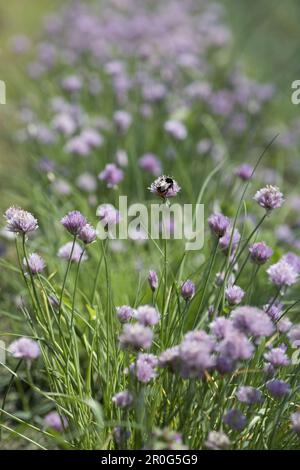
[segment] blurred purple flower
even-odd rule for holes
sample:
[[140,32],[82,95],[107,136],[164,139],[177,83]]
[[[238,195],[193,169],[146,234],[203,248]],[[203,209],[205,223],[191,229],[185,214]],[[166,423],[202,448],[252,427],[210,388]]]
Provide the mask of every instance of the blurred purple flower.
[[255,263],[259,265],[266,263],[273,253],[273,251],[269,246],[264,243],[266,242],[258,242],[249,247],[250,257],[251,260]]
[[101,180],[106,182],[108,188],[112,188],[117,186],[123,179],[124,175],[122,170],[117,167],[114,163],[111,163],[106,165],[103,171],[99,173],[98,178]]
[[22,337],[12,342],[8,348],[8,350],[14,358],[16,358],[30,360],[36,359],[40,354],[40,350],[39,346],[37,342],[33,340],[28,338]]

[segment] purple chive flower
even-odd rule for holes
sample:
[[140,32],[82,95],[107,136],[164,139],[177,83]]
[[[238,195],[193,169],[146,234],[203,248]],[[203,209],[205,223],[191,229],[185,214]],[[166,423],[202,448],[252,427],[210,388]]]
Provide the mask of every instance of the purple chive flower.
[[156,272],[152,270],[150,270],[148,275],[148,279],[149,285],[153,293],[154,292],[155,292],[158,287],[158,277]]
[[284,255],[281,259],[282,261],[286,262],[291,265],[298,275],[299,273],[300,275],[300,257],[294,253],[292,252],[288,252],[288,253]]
[[175,371],[179,362],[179,348],[180,347],[176,346],[175,347],[169,348],[164,351],[159,357],[159,366],[164,368],[168,367],[173,371]]
[[128,390],[124,390],[124,391],[118,393],[114,395],[112,399],[113,403],[115,403],[117,407],[124,408],[126,408],[130,406],[133,402],[133,397],[129,391]]
[[266,385],[268,392],[273,396],[277,398],[280,398],[290,393],[291,389],[289,384],[281,380],[275,379],[268,381]]
[[133,324],[125,324],[123,328],[122,332],[119,338],[121,347],[124,348],[132,348],[136,350],[143,349],[149,349],[152,343],[153,337],[153,333],[150,328],[138,323]]
[[255,307],[247,306],[241,306],[243,307],[238,307],[232,311],[230,317],[235,327],[246,334],[253,336],[256,338],[267,336],[269,336],[273,333],[274,329],[273,324],[271,320],[265,312]]
[[278,286],[291,286],[297,282],[298,275],[294,268],[290,264],[283,260],[282,260],[270,266],[267,271],[270,281],[274,284]]
[[132,122],[132,118],[130,114],[125,111],[121,110],[114,112],[113,119],[117,129],[119,133],[125,133],[129,128]]
[[215,213],[217,214],[212,214],[208,219],[208,223],[211,230],[218,238],[220,238],[224,236],[226,232],[229,227],[230,223],[229,219],[227,217],[220,213]]
[[249,386],[242,386],[237,390],[236,395],[237,399],[241,402],[249,405],[258,404],[262,402],[262,395],[261,391],[253,387]]
[[31,213],[23,210],[19,208],[11,207],[7,209],[4,215],[7,223],[7,230],[15,233],[26,234],[33,231],[37,230],[38,226],[38,222]]
[[222,339],[232,332],[234,331],[234,329],[232,321],[222,316],[217,318],[212,322],[210,324],[210,332],[219,339]]
[[68,427],[68,423],[67,419],[63,416],[61,417],[56,411],[52,411],[47,414],[44,419],[44,424],[46,428],[50,428],[58,432],[62,432]]
[[52,122],[52,125],[54,129],[63,134],[66,136],[70,136],[71,135],[75,132],[76,128],[76,124],[73,118],[70,114],[63,112],[64,113],[57,114],[54,118]]
[[149,153],[144,155],[139,159],[139,164],[140,168],[151,174],[155,176],[159,176],[161,174],[162,170],[161,163],[157,157],[154,155]]
[[101,134],[94,129],[90,128],[87,128],[81,132],[80,137],[90,148],[95,148],[100,147],[103,143],[103,138]]
[[278,348],[273,348],[268,352],[264,354],[264,356],[265,360],[269,362],[272,366],[276,367],[287,366],[290,364],[290,360],[286,354],[286,348],[284,347],[276,347]]
[[98,207],[96,213],[96,214],[99,218],[102,225],[108,229],[110,227],[115,225],[119,223],[120,217],[119,211],[112,205],[110,204],[103,204],[99,206]]
[[247,423],[247,419],[245,415],[240,411],[236,409],[232,409],[228,410],[223,418],[224,423],[234,430],[241,431],[246,427]]
[[269,378],[273,378],[275,374],[275,369],[273,365],[269,363],[265,363],[263,367],[263,371],[266,377]]
[[235,174],[237,176],[242,180],[245,181],[247,181],[251,179],[253,171],[253,167],[251,165],[247,164],[242,164],[236,169]]
[[296,412],[291,414],[291,424],[292,430],[298,434],[300,434],[300,411],[298,411]]
[[58,256],[63,259],[68,260],[71,258],[71,261],[77,263],[81,260],[82,261],[86,261],[88,256],[84,253],[83,255],[83,250],[79,244],[77,243],[74,244],[73,252],[72,254],[72,250],[73,242],[68,242],[60,248],[58,252]]
[[226,450],[230,445],[230,441],[226,434],[222,432],[215,431],[211,431],[208,435],[207,439],[204,444],[207,449],[212,450]]
[[26,260],[24,257],[23,263],[26,268],[34,275],[41,273],[44,269],[45,267],[45,263],[42,257],[40,256],[36,253],[33,253],[29,255],[28,260],[28,266]]
[[40,350],[39,346],[37,342],[33,340],[28,338],[22,337],[12,342],[8,348],[8,350],[12,355],[15,358],[30,360],[36,359],[40,354]]
[[300,347],[300,323],[293,325],[289,332],[288,333],[288,337],[293,347]]
[[78,235],[81,230],[87,223],[86,219],[80,212],[75,210],[70,212],[61,219],[61,223],[73,236]]
[[219,245],[222,251],[223,251],[227,254],[231,243],[231,250],[233,253],[236,249],[241,237],[239,232],[236,228],[232,236],[232,230],[228,229],[225,234],[221,237],[219,241]]
[[175,139],[178,140],[182,140],[186,139],[187,135],[187,130],[185,126],[182,122],[174,120],[170,120],[165,123],[164,127],[165,131]]
[[96,233],[95,229],[89,224],[87,224],[83,226],[78,235],[78,238],[85,244],[89,244],[95,241],[97,236]]
[[135,316],[139,323],[145,326],[152,326],[158,323],[160,319],[160,315],[159,314],[155,308],[149,305],[143,305],[139,307],[138,306]]
[[67,153],[76,154],[74,155],[79,155],[82,157],[87,157],[90,153],[91,149],[87,142],[80,135],[74,137],[68,141],[64,148]]
[[216,346],[216,350],[219,354],[219,357],[223,360],[224,358],[229,359],[233,361],[245,360],[250,358],[255,350],[253,345],[244,334],[240,332],[234,328],[228,331],[220,343]]
[[122,167],[124,167],[128,166],[128,156],[125,150],[118,150],[116,153],[116,160],[118,165]]
[[149,382],[157,376],[156,370],[155,369],[158,364],[158,358],[152,354],[144,354],[140,353],[138,356],[136,363],[134,367],[135,374],[138,380],[139,381],[143,383],[148,383]]
[[124,305],[123,306],[117,307],[116,308],[117,316],[120,322],[122,323],[126,323],[131,320],[131,319],[134,315],[134,311],[130,306]]
[[61,85],[64,90],[68,92],[73,93],[80,91],[83,85],[82,80],[79,76],[73,75],[71,75],[66,77],[62,80]]
[[112,188],[117,186],[123,179],[124,174],[122,170],[117,167],[114,163],[111,163],[106,165],[104,169],[98,176],[99,179],[106,182],[108,188]]
[[228,301],[229,305],[236,305],[240,304],[245,294],[245,292],[239,286],[235,285],[236,286],[228,286],[230,287],[226,288],[225,293],[226,300]]
[[195,293],[195,285],[191,280],[187,280],[182,284],[181,289],[181,296],[186,300],[190,300],[194,297]]
[[148,189],[153,193],[157,195],[163,199],[166,199],[171,197],[175,197],[177,194],[181,189],[177,183],[174,179],[168,176],[162,175],[155,180]]
[[273,251],[269,246],[264,243],[266,242],[260,242],[253,244],[249,249],[250,255],[250,259],[255,263],[259,265],[266,263],[273,253]]
[[211,369],[215,366],[215,358],[213,354],[215,346],[215,340],[205,332],[201,330],[197,331],[192,331],[186,334],[182,342],[179,347],[178,355],[180,362],[180,373],[183,378],[196,377],[202,377],[205,371]]
[[76,181],[76,184],[79,189],[88,193],[94,192],[97,188],[97,181],[95,177],[91,174],[87,172],[80,174]]
[[268,211],[281,207],[284,201],[283,195],[277,187],[269,185],[266,186],[255,193],[254,199],[260,206],[264,208]]

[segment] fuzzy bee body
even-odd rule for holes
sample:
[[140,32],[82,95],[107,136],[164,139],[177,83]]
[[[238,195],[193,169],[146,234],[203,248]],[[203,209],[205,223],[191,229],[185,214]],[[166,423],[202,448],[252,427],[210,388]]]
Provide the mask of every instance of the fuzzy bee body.
[[162,180],[157,186],[157,190],[159,194],[163,197],[169,190],[173,188],[173,186],[174,182],[172,178],[168,177],[167,177],[163,179]]

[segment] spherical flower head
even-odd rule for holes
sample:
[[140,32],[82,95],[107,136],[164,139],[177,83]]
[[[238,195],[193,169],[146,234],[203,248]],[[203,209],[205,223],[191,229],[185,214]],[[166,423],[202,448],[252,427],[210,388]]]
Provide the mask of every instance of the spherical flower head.
[[175,371],[179,362],[179,348],[180,347],[176,346],[175,347],[169,348],[162,352],[160,356],[159,357],[159,366],[164,368],[168,367],[169,368],[173,371]]
[[246,163],[241,165],[236,169],[235,174],[237,176],[243,181],[247,181],[251,179],[253,172],[253,167],[250,165]]
[[265,353],[264,356],[265,360],[269,362],[272,366],[276,367],[287,366],[290,364],[290,360],[286,354],[286,349],[282,347],[277,347],[276,348],[272,348],[269,352]]
[[8,350],[12,355],[15,358],[30,360],[36,359],[40,354],[40,350],[39,346],[37,342],[31,339],[27,338],[24,337],[16,340],[10,344]]
[[158,277],[156,272],[152,270],[150,270],[148,275],[148,279],[149,285],[153,293],[154,292],[155,292],[158,287]]
[[80,135],[81,139],[83,139],[88,146],[92,148],[100,147],[103,143],[103,138],[101,134],[99,134],[99,132],[92,128],[88,128],[84,130],[83,130]]
[[7,223],[7,230],[14,233],[26,234],[37,230],[38,226],[38,222],[31,213],[23,210],[19,208],[11,207],[7,209],[4,215]]
[[135,366],[135,374],[138,380],[139,381],[143,383],[147,383],[149,382],[157,376],[156,369],[155,369],[158,364],[158,358],[155,356],[151,354],[143,354],[141,352],[138,356]]
[[64,148],[64,150],[68,153],[74,154],[83,157],[88,157],[91,151],[90,147],[84,138],[80,135],[72,138],[67,142]]
[[[63,259],[68,260],[71,258],[71,261],[77,263],[81,260],[82,261],[86,261],[88,256],[84,253],[83,255],[83,250],[79,244],[77,243],[74,244],[74,248],[72,242],[68,242],[60,248],[58,252],[58,256]],[[73,248],[73,253],[72,250],[72,246]]]
[[70,212],[61,219],[61,223],[69,232],[70,233],[75,236],[78,235],[81,230],[87,223],[86,219],[80,212],[75,210]]
[[83,226],[78,235],[78,238],[85,244],[90,244],[96,240],[96,232],[94,228],[89,224],[87,224]]
[[119,168],[113,163],[108,163],[105,167],[103,171],[99,173],[98,178],[103,181],[106,182],[108,188],[113,188],[117,186],[123,179],[124,175],[123,171]]
[[299,256],[292,252],[289,252],[285,254],[281,259],[291,265],[298,275],[299,273],[300,275],[300,258]]
[[250,405],[258,404],[262,402],[262,395],[261,391],[253,387],[249,386],[242,386],[237,390],[236,395],[237,399],[241,402]]
[[300,434],[300,411],[296,411],[298,412],[292,413],[291,418],[291,424],[292,430],[298,434]]
[[274,332],[274,327],[272,322],[268,315],[263,311],[255,307],[247,306],[241,306],[243,307],[238,307],[232,311],[230,318],[233,322],[233,325],[239,330],[251,336],[258,338],[266,336],[270,336]]
[[232,409],[228,410],[223,418],[223,422],[228,425],[231,429],[239,431],[241,431],[246,427],[247,423],[247,419],[245,415],[240,411],[236,409]]
[[45,267],[45,263],[42,257],[36,253],[33,253],[29,255],[28,260],[28,264],[27,266],[27,261],[24,257],[23,263],[26,269],[30,269],[29,270],[33,276],[37,274],[42,273]]
[[182,140],[186,139],[187,135],[187,130],[185,126],[182,122],[175,120],[169,120],[164,124],[164,128],[167,133],[177,140]]
[[281,380],[275,379],[268,381],[266,385],[267,389],[270,394],[271,395],[277,398],[280,398],[285,396],[289,394],[291,390],[290,385],[287,383]]
[[215,431],[211,431],[208,435],[207,439],[204,444],[207,449],[212,450],[226,450],[230,445],[230,441],[226,434],[222,432]]
[[267,185],[267,186],[263,188],[256,192],[254,199],[259,205],[268,211],[281,207],[284,201],[283,195],[280,191],[279,188],[271,185]]
[[129,391],[128,390],[124,390],[124,391],[118,393],[114,395],[112,399],[113,403],[115,403],[117,407],[124,408],[128,408],[133,402],[133,397]]
[[215,341],[212,337],[202,330],[194,331],[187,333],[179,347],[180,371],[182,378],[197,377],[202,377],[205,371],[212,369],[215,365],[215,359],[214,355]]
[[68,92],[73,93],[80,91],[80,90],[82,87],[83,83],[81,77],[74,75],[69,75],[62,80],[61,85],[64,90]]
[[300,323],[298,324],[293,325],[288,333],[288,337],[291,343],[292,347],[297,348],[299,348],[300,346]]
[[241,237],[239,232],[236,228],[233,233],[232,235],[232,229],[227,229],[226,233],[220,238],[219,242],[219,246],[224,253],[227,254],[231,244],[231,252],[235,252],[236,249]]
[[149,349],[151,346],[153,338],[153,333],[151,329],[139,323],[133,324],[125,324],[122,332],[119,338],[120,344],[122,348],[131,348],[135,350],[144,349]]
[[159,159],[154,155],[149,153],[142,156],[139,160],[139,167],[143,170],[155,176],[159,176],[161,174],[162,170],[161,163]]
[[236,285],[232,286],[229,286],[225,291],[225,297],[228,302],[231,306],[240,304],[245,294],[245,293],[243,290],[243,289]]
[[230,361],[228,362],[229,359],[234,362],[237,361],[250,359],[252,356],[254,351],[254,347],[245,334],[233,328],[233,329],[227,332],[225,336],[220,343],[216,346],[216,350],[219,354],[219,363],[230,365]]
[[47,414],[44,419],[44,424],[46,428],[50,428],[58,432],[62,432],[68,427],[68,423],[67,419],[63,416],[61,417],[56,411],[52,411]]
[[158,323],[160,319],[160,315],[159,314],[155,308],[149,305],[143,305],[139,307],[138,306],[135,316],[139,323],[145,326],[153,326]]
[[102,225],[108,230],[109,228],[110,227],[115,225],[119,223],[120,217],[119,211],[111,204],[103,204],[99,206],[98,207],[96,213],[96,214],[99,218]]
[[153,193],[157,195],[163,199],[167,199],[173,197],[175,197],[181,189],[177,183],[173,178],[168,176],[162,175],[155,180],[148,189]]
[[129,128],[132,122],[132,118],[130,114],[128,112],[121,110],[119,110],[114,113],[113,118],[115,124],[117,129],[119,133],[125,133]]
[[195,285],[191,280],[187,280],[182,284],[181,289],[181,296],[186,300],[190,300],[194,297],[195,293]]
[[294,268],[290,264],[285,261],[281,259],[280,261],[270,266],[267,271],[270,281],[277,286],[281,287],[286,286],[290,286],[296,283],[298,278],[298,275]]
[[230,220],[227,217],[220,213],[216,213],[211,215],[208,219],[208,223],[211,230],[218,238],[220,238],[224,236],[230,224]]
[[97,188],[97,181],[94,175],[91,174],[87,172],[80,174],[76,181],[76,184],[79,189],[88,193],[94,192]]
[[250,256],[251,261],[256,264],[261,265],[267,262],[270,257],[272,256],[273,252],[273,251],[269,246],[264,243],[266,242],[259,242],[254,244],[249,248]]
[[134,315],[134,311],[131,307],[127,305],[122,305],[124,306],[116,307],[117,316],[119,320],[121,323],[125,323],[129,322]]

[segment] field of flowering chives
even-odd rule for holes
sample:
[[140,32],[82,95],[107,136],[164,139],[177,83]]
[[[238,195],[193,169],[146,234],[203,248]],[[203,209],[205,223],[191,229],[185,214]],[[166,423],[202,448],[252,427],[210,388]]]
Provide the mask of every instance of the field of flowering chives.
[[[286,109],[278,99],[279,76],[261,82],[237,53],[238,41],[229,25],[230,6],[203,0],[143,0],[111,0],[107,2],[61,1],[55,12],[44,17],[40,34],[17,35],[8,40],[10,51],[5,52],[13,64],[1,77],[7,83],[7,104],[1,107],[1,208],[5,214],[0,229],[0,449],[215,449],[300,449],[300,401],[299,380],[300,358],[300,254],[300,196],[297,186],[300,171],[297,150],[300,138],[299,119],[286,119]],[[193,223],[198,249],[187,249],[186,237],[175,235],[182,220],[175,217],[175,209],[188,205],[195,211],[183,224]],[[136,212],[150,213],[159,204],[160,218],[147,226]],[[125,236],[118,236],[126,218],[129,228]],[[287,95],[297,75],[287,78]],[[125,199],[130,213],[122,211],[119,202]],[[204,219],[195,210],[202,204]]]

